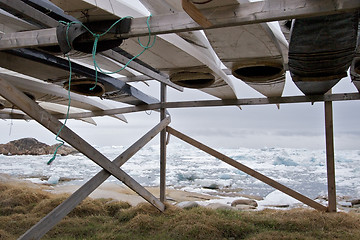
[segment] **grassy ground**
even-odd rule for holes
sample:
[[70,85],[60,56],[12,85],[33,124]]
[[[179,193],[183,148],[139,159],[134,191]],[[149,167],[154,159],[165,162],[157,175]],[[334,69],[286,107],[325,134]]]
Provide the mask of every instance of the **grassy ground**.
[[[285,211],[268,210],[256,212],[218,211],[201,208],[196,208],[189,210],[183,210],[169,205],[165,213],[161,213],[149,205],[143,204],[133,208],[128,203],[111,201],[109,199],[93,200],[88,199],[75,209],[42,239],[160,239],[275,239],[360,239],[360,215],[356,213],[340,213],[332,214],[309,210],[300,209]],[[16,239],[66,198],[66,196],[53,195],[37,190],[0,183],[0,239]]]

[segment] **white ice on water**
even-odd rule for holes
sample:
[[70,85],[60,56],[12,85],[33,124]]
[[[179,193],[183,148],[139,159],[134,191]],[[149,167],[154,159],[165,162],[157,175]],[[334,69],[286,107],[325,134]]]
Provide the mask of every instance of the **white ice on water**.
[[[211,156],[199,150],[189,146],[171,142],[168,146],[167,155],[167,185],[190,191],[216,195],[218,191],[204,188],[212,185],[220,188],[243,189],[240,193],[256,195],[266,197],[266,201],[258,204],[261,205],[272,200],[279,202],[291,200],[280,195],[271,187]],[[267,176],[311,198],[326,194],[327,190],[326,167],[326,155],[324,150],[316,150],[281,148],[267,148],[259,149],[240,148],[236,149],[217,149],[218,151]],[[84,183],[102,169],[81,154],[66,156],[58,156],[51,166],[45,165],[51,156],[8,156],[0,155],[0,173],[5,173],[14,176],[30,179],[35,182],[41,182],[40,178],[45,176],[56,182],[61,178],[69,178],[74,180],[61,184]],[[336,174],[337,194],[355,197],[360,197],[360,185],[358,179],[360,175],[360,150],[337,150],[336,155]],[[123,165],[122,169],[144,186],[158,186],[160,181],[159,164],[159,145],[154,145],[142,149],[131,159]],[[111,160],[113,160],[126,149],[121,146],[110,146],[106,147],[100,147],[97,149]],[[217,201],[230,201],[232,196],[228,196]],[[118,182],[113,176],[106,181]]]

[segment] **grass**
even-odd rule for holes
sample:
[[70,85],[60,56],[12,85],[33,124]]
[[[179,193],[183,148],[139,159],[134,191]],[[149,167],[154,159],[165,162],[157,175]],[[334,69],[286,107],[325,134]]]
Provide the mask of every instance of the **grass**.
[[[147,239],[245,239],[360,239],[360,215],[356,213],[324,213],[312,210],[298,209],[283,211],[267,210],[255,212],[247,212],[223,210],[218,211],[202,208],[195,208],[188,210],[184,210],[168,205],[165,213],[161,213],[148,204],[141,204],[136,207],[132,207],[127,203],[104,199],[96,200],[86,199],[54,228],[42,238],[45,239]],[[11,185],[0,183],[0,239],[16,239],[65,199],[65,195],[52,195],[36,189],[22,188]]]

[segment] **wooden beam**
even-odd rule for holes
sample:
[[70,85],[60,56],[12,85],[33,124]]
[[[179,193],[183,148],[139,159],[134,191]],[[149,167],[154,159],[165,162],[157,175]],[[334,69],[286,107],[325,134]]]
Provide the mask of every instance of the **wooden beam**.
[[[244,3],[235,6],[229,6],[212,8],[201,10],[201,12],[212,24],[211,28],[216,28],[243,25],[257,23],[284,20],[341,13],[345,12],[354,11],[360,8],[360,2],[352,0],[332,0],[334,1],[324,0],[266,0],[254,2]],[[198,30],[204,29],[197,23],[185,12],[180,12],[175,14],[152,16],[150,20],[150,29],[152,34],[162,34]],[[124,38],[130,37],[145,36],[149,33],[146,23],[146,18],[137,18],[132,20],[132,25],[129,33],[120,35]]]
[[148,191],[127,174],[104,156],[92,146],[68,128],[61,123],[61,122],[46,111],[20,91],[0,77],[0,95],[1,95],[10,102],[15,105],[24,112],[46,128],[55,134],[57,134],[61,128],[62,130],[58,136],[80,152],[117,178],[161,211],[164,211],[165,206]]
[[324,103],[325,115],[325,123],[326,145],[326,150],[327,168],[327,172],[328,194],[328,211],[331,212],[337,212],[336,195],[335,172],[335,161],[334,148],[333,125],[333,112],[332,103],[333,102],[329,101]]
[[[215,100],[195,101],[173,102],[159,103],[130,107],[118,108],[100,111],[94,111],[86,113],[78,113],[68,115],[72,118],[80,118],[101,116],[105,116],[117,114],[129,113],[143,111],[160,109],[161,107],[168,108],[186,108],[209,107],[232,106],[262,105],[277,104],[304,103],[324,102],[329,101],[343,101],[360,100],[360,93],[344,93],[340,94],[323,95],[303,96],[290,96],[284,97],[262,98],[253,98],[229,100]],[[61,114],[56,114],[55,117],[59,118],[63,118],[66,116]]]
[[59,24],[59,22],[34,8],[20,0],[0,0],[0,8],[1,8],[18,17],[37,26],[42,27],[57,27]]
[[[166,200],[166,196],[165,198],[166,192],[166,140],[166,129],[163,129],[160,133],[160,201],[164,203]],[[166,85],[162,83],[161,86],[161,92],[160,90],[161,96],[161,103],[162,103],[166,102],[167,96]],[[161,107],[160,112],[160,120],[163,121],[166,117],[166,109]]]
[[[19,238],[23,240],[28,239],[39,239],[45,234],[70,212],[83,200],[89,195],[107,179],[110,175],[107,171],[102,170],[92,178],[75,192],[67,199],[61,204],[49,213],[47,216],[42,219]],[[137,141],[125,151],[112,162],[118,167],[120,167],[137,152],[143,147],[170,123],[170,117],[167,117]]]
[[171,134],[197,148],[215,157],[236,168],[257,179],[275,188],[309,206],[315,209],[322,211],[326,211],[328,207],[326,207],[303,195],[277,182],[254,170],[232,159],[209,147],[189,137],[170,127],[166,127],[167,131]]
[[[211,28],[217,28],[242,25],[265,22],[284,20],[341,13],[355,11],[360,9],[360,2],[352,0],[335,0],[331,1],[325,0],[270,0],[263,1],[244,3],[237,6],[229,6],[213,8],[201,10],[202,14],[207,17],[212,24]],[[181,12],[174,14],[152,16],[150,20],[150,31],[154,35],[179,32],[183,32],[204,29],[197,23],[185,12]],[[133,18],[129,33],[117,35],[113,37],[131,38],[132,37],[147,36],[149,32],[147,24],[147,17]],[[45,46],[58,44],[56,37],[56,28],[52,29],[54,36],[49,37],[46,41],[40,42]],[[3,39],[0,39],[0,50],[4,50],[6,45],[2,43]],[[37,46],[36,41],[30,40],[26,42],[26,46],[29,46],[29,42],[33,42],[33,46]],[[19,48],[25,47],[19,43],[15,46]],[[33,38],[32,34],[24,33],[23,34]]]
[[[183,87],[180,86],[175,84],[168,79],[168,77],[161,74],[157,73],[134,61],[132,61],[127,65],[131,68],[141,73],[154,79],[154,80],[158,80],[159,82],[164,83],[175,89],[179,91],[183,91]],[[108,50],[101,53],[103,54],[103,55],[112,59],[124,65],[128,63],[130,59],[118,53],[113,50]]]
[[7,33],[3,34],[0,38],[0,50],[5,50],[18,48],[37,47],[43,47],[47,46],[58,45],[58,42],[56,32],[56,28],[45,29],[28,31],[21,32]]
[[196,8],[192,2],[189,1],[191,0],[182,0],[182,7],[185,12],[197,23],[204,28],[208,28],[212,26],[212,23],[202,14],[200,10]]

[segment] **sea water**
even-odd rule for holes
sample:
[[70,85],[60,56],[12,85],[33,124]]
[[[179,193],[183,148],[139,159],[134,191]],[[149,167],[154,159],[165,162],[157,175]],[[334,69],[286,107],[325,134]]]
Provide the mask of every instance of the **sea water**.
[[[233,167],[189,145],[174,143],[167,146],[167,167],[166,184],[170,187],[191,191],[217,194],[216,188],[225,189],[236,189],[244,194],[258,195],[264,197],[275,190],[273,188]],[[218,149],[218,151],[274,180],[311,198],[327,194],[326,155],[325,150],[317,150],[282,148],[270,148],[252,149],[248,148],[226,149]],[[10,156],[0,155],[0,172],[16,177],[23,178],[39,183],[47,183],[49,177],[53,184],[62,179],[69,180],[57,184],[83,184],[102,169],[86,157],[80,154],[65,156],[57,156],[56,160],[49,167],[46,163],[51,157],[50,155],[38,156]],[[360,150],[339,150],[335,152],[336,180],[337,196],[349,196],[356,198],[360,198],[360,186],[359,182],[360,170]],[[122,169],[143,186],[158,186],[160,181],[160,154],[158,145],[153,145],[142,149],[122,166]],[[127,149],[121,146],[96,147],[97,149],[111,160],[115,158]],[[110,177],[107,181],[120,183],[115,177]]]

